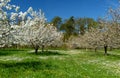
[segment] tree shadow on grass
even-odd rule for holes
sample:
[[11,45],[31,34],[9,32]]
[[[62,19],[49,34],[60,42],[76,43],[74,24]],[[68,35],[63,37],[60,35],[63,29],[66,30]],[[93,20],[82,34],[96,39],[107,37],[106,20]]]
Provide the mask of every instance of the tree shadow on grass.
[[27,50],[17,49],[1,49],[0,51],[25,51]]
[[90,56],[95,57],[104,57],[109,59],[118,60],[120,59],[120,55],[111,53],[108,52],[106,56],[104,53],[105,52],[98,52],[94,53],[91,53]]
[[11,55],[14,53],[3,52],[0,52],[0,56],[4,56]]
[[44,62],[46,61],[25,61],[27,62],[22,62],[12,63],[6,62],[8,63],[2,62],[4,63],[0,63],[0,68],[7,69],[10,71],[14,71],[12,72],[17,71],[21,71],[30,70],[34,71],[48,69],[55,69],[59,67],[53,63],[49,62],[51,61]]
[[7,49],[1,49],[0,52],[0,56],[5,56],[15,54],[19,52],[22,52],[27,50],[21,50],[17,49],[19,50],[15,49],[9,49],[11,50]]
[[42,56],[46,56],[59,55],[66,55],[68,54],[64,54],[56,51],[45,51],[43,52],[39,52],[36,54],[35,53],[35,52],[30,53],[28,54],[38,55]]
[[107,57],[119,60],[120,59],[120,55],[116,54],[113,54],[109,53],[108,52]]

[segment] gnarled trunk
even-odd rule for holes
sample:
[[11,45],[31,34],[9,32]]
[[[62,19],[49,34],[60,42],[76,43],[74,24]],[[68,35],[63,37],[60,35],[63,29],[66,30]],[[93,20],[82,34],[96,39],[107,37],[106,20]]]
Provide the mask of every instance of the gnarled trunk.
[[95,52],[97,52],[97,47],[95,47]]
[[105,53],[103,54],[107,55],[107,50],[108,46],[106,45],[104,45],[104,49]]
[[38,48],[35,49],[35,54],[39,53],[38,52]]
[[36,46],[35,49],[35,54],[39,53],[38,52],[39,46]]

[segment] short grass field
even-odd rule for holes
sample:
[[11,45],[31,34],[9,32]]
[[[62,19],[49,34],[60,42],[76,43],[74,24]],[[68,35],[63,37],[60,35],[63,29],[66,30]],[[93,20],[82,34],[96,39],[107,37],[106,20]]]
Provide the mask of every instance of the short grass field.
[[39,51],[38,55],[34,54],[34,50],[28,49],[0,49],[0,78],[120,78],[120,50],[107,51],[109,52],[108,56],[104,56],[104,52],[103,51],[99,51],[95,53],[94,51],[76,50],[49,50],[43,53],[42,53]]

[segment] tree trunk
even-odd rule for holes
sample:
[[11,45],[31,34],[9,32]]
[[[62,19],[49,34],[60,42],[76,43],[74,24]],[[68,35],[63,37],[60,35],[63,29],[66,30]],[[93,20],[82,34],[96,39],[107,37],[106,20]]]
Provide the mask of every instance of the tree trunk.
[[104,46],[105,55],[107,55],[107,47],[109,46],[105,45]]
[[38,48],[35,48],[35,54],[39,53],[38,52]]
[[44,51],[44,45],[42,45],[42,54]]
[[36,45],[35,50],[35,54],[39,53],[38,52],[39,46]]
[[97,47],[95,47],[95,52],[97,52]]

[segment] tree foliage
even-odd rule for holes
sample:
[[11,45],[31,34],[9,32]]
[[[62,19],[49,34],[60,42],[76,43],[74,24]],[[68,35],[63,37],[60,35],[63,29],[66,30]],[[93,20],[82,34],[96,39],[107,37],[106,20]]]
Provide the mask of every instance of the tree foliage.
[[51,24],[52,22],[53,26],[56,26],[58,30],[59,30],[62,23],[62,18],[58,16],[56,16],[52,19]]

